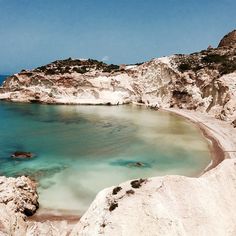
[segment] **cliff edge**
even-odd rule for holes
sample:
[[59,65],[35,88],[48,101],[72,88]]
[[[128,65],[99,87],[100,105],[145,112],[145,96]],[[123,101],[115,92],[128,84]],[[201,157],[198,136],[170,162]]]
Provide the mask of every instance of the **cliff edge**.
[[[236,49],[233,42],[235,33],[232,32],[221,40],[218,48],[212,48],[187,55],[174,55],[169,57],[159,58],[141,64],[120,66],[110,65],[94,60],[69,59],[57,61],[33,70],[24,70],[7,78],[0,90],[0,99],[17,102],[45,103],[54,104],[110,104],[115,105],[127,103],[142,103],[146,105],[161,108],[172,108],[196,111],[211,117],[210,123],[216,122],[213,117],[217,118],[217,137],[223,137],[222,146],[227,148],[235,147],[236,140],[234,127],[236,123]],[[16,209],[15,205],[25,192],[20,194],[14,192],[14,201],[3,200],[1,204],[1,194],[11,195],[5,191],[0,192],[0,211],[2,212],[0,230],[6,235],[37,235],[41,234],[54,235],[120,235],[217,235],[225,235],[232,236],[236,234],[236,202],[236,171],[235,152],[232,148],[225,150],[232,159],[223,161],[220,165],[198,178],[189,178],[181,176],[167,176],[133,180],[104,190],[100,192],[88,210],[71,232],[65,222],[50,223],[24,222],[25,213],[34,212],[37,205],[35,195],[33,195],[33,206],[29,205],[28,200],[21,202],[17,211],[21,215],[15,219],[11,209]],[[27,188],[27,185],[21,184],[17,188]],[[21,224],[13,223],[20,220]],[[32,199],[32,195],[25,198]],[[5,204],[8,208],[5,212]],[[205,124],[204,120],[199,122]]]

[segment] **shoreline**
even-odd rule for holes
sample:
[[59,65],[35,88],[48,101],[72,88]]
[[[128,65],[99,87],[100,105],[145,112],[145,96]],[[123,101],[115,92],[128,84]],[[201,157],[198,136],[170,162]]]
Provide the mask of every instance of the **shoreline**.
[[[215,137],[214,133],[210,131],[209,127],[200,121],[195,119],[197,118],[192,116],[195,116],[191,114],[191,118],[190,115],[186,116],[186,113],[180,111],[182,110],[178,109],[173,109],[170,108],[166,109],[161,109],[161,111],[164,111],[172,113],[185,119],[189,121],[195,125],[200,131],[204,137],[208,142],[209,151],[210,151],[211,160],[209,164],[206,167],[200,174],[200,176],[210,170],[214,168],[218,165],[224,160],[228,158],[228,156],[221,144],[219,140]],[[196,111],[193,112],[197,113]]]
[[210,142],[209,147],[211,155],[211,161],[207,167],[202,171],[201,175],[209,171],[214,168],[226,159],[236,158],[236,153],[233,151],[228,151],[235,147],[236,143],[236,135],[233,136],[234,128],[225,121],[219,120],[207,114],[189,110],[181,109],[169,108],[164,109],[160,109],[163,111],[167,111],[186,119],[197,126],[200,130],[204,137]]
[[77,224],[82,216],[78,215],[72,215],[62,214],[60,215],[51,213],[50,209],[47,213],[39,214],[37,214],[37,212],[32,216],[28,217],[27,220],[29,222],[39,222],[41,223],[49,221],[57,222],[66,221],[68,224],[73,225]]
[[[195,176],[194,178],[197,178],[214,168],[224,160],[230,158],[229,154],[226,151],[224,147],[220,141],[219,137],[216,136],[215,130],[208,126],[208,123],[205,122],[206,117],[211,120],[212,125],[213,124],[218,121],[216,118],[208,116],[208,115],[194,111],[185,110],[179,109],[167,108],[169,109],[161,109],[159,111],[170,112],[187,120],[197,126],[202,134],[207,140],[209,145],[211,161],[206,167],[200,174]],[[44,212],[37,212],[32,216],[27,218],[27,221],[45,222],[46,221],[66,221],[70,224],[74,224],[78,223],[80,219],[83,215],[75,214],[64,214],[60,212],[57,213],[53,210],[42,209]],[[140,105],[139,103],[134,105]]]
[[205,138],[211,142],[209,145],[211,155],[211,159],[212,159],[208,166],[205,168],[202,174],[203,174],[210,170],[214,168],[224,160],[228,158],[228,155],[225,153],[223,148],[219,142],[215,137],[214,135],[210,133],[208,129],[203,125],[205,124],[198,123],[194,123],[198,126],[202,133]]

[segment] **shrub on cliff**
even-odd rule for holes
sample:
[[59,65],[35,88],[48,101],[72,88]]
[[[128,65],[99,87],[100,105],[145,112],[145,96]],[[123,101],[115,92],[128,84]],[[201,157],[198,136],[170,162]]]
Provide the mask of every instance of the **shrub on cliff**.
[[78,73],[83,74],[87,72],[87,70],[85,66],[81,66],[83,67],[74,67],[73,70],[74,71]]
[[119,70],[119,66],[118,65],[110,64],[112,65],[107,65],[103,70],[103,72],[109,72],[109,73],[113,71],[118,71]]
[[227,56],[223,55],[215,54],[209,54],[202,58],[202,62],[205,63],[222,63],[226,61],[227,61]]
[[181,63],[178,67],[179,71],[184,72],[192,69],[191,64],[186,62],[185,63]]
[[53,69],[48,69],[45,71],[45,75],[52,75],[56,74],[56,71]]
[[234,60],[229,61],[231,60],[228,60],[223,63],[222,64],[219,69],[220,74],[222,75],[231,73],[235,71],[236,71],[236,60],[232,61]]

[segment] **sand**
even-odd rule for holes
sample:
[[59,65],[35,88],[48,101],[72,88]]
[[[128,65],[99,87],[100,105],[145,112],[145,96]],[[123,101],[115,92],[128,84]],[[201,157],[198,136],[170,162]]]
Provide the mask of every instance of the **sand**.
[[[197,124],[211,144],[213,160],[200,177],[189,177],[174,175],[170,175],[159,177],[148,178],[146,182],[131,195],[127,195],[126,191],[131,189],[130,180],[119,185],[122,189],[117,195],[113,195],[112,192],[115,186],[102,190],[97,196],[86,213],[81,218],[79,222],[72,231],[72,235],[152,235],[193,235],[191,236],[206,235],[219,236],[226,235],[231,236],[236,235],[236,229],[235,225],[236,217],[236,205],[235,201],[236,193],[236,162],[235,158],[236,136],[235,128],[227,122],[216,119],[212,116],[198,112],[175,109],[166,109],[166,111],[173,112],[186,118]],[[118,205],[115,210],[109,212],[109,205],[114,202]],[[216,221],[216,217],[221,219]]]
[[[163,109],[163,111],[170,112],[185,118],[197,125],[207,140],[209,140],[209,147],[212,155],[212,160],[210,164],[202,171],[201,175],[215,167],[225,159],[230,158],[236,158],[236,151],[236,138],[235,129],[231,125],[226,122],[218,120],[211,116],[198,112],[186,110],[176,109]],[[48,221],[61,221],[63,220],[68,222],[68,224],[75,224],[80,220],[80,216],[76,214],[68,214],[56,213],[49,210],[40,211],[33,216],[27,219],[30,221],[43,222]]]
[[[218,145],[218,147],[214,152],[214,159],[217,159],[212,161],[216,163],[228,158],[236,158],[236,129],[228,122],[217,119],[215,117],[208,114],[203,113],[194,111],[186,110],[176,109],[170,108],[172,109],[165,109],[166,111],[173,112],[186,118],[198,125],[200,129],[204,132],[204,134],[207,138],[211,137],[211,142],[213,138]],[[222,157],[223,154],[219,153],[219,148],[223,150],[221,151],[224,153],[224,157]],[[215,148],[216,146],[217,145],[213,143]]]

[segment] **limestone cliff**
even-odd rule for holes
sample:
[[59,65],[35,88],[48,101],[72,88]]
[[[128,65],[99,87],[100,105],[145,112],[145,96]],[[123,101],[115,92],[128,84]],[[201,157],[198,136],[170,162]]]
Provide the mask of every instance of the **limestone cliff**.
[[148,62],[136,65],[128,66],[122,66],[110,65],[91,59],[87,60],[69,59],[56,61],[44,66],[31,70],[24,70],[8,78],[0,89],[0,99],[22,102],[31,102],[65,104],[120,104],[136,102],[140,102],[150,106],[165,107],[176,107],[208,112],[221,119],[234,121],[236,114],[236,87],[235,83],[236,73],[236,49],[233,45],[234,31],[229,36],[225,36],[222,40],[218,48],[209,48],[200,52],[187,55],[175,55],[168,57],[154,59]]
[[[76,60],[70,59],[57,61],[33,70],[24,70],[8,78],[0,89],[0,99],[4,99],[18,102],[80,104],[106,104],[143,103],[147,106],[183,108],[210,114],[222,120],[230,121],[236,127],[236,51],[231,34],[223,39],[218,48],[212,48],[188,55],[176,55],[156,59],[137,65],[122,66],[110,65],[94,60]],[[178,176],[155,177],[145,180],[141,179],[127,182],[100,192],[81,220],[72,231],[70,235],[187,235],[236,235],[235,223],[236,219],[235,209],[236,185],[235,159],[225,161],[217,167],[199,178],[190,178]],[[37,207],[37,197],[34,189],[28,188],[28,180],[24,179],[11,179],[12,185],[8,186],[8,179],[3,179],[4,186],[0,192],[0,231],[5,235],[67,235],[71,232],[66,222],[49,222],[24,222],[25,215],[33,213]],[[216,137],[223,137],[220,143],[228,149],[232,158],[236,158],[234,150],[236,139],[233,127],[225,128],[227,122],[217,121]],[[19,213],[13,215],[14,210]],[[199,122],[206,124],[204,120]],[[228,145],[230,140],[232,145]]]
[[25,223],[26,216],[33,215],[36,211],[38,207],[38,197],[35,183],[26,177],[22,176],[23,177],[13,178],[0,177],[0,235],[23,235],[26,233],[26,229],[22,227]]
[[199,178],[189,178],[181,176],[169,176],[158,178],[150,178],[142,181],[136,180],[140,185],[134,184],[135,180],[120,184],[119,192],[114,191],[115,187],[106,189],[100,192],[88,210],[77,225],[72,231],[71,235],[90,236],[102,235],[113,236],[132,235],[149,236],[153,235],[170,236],[180,235],[183,236],[197,236],[201,235],[216,236],[232,236],[236,234],[236,228],[235,224],[236,216],[235,210],[236,204],[234,200],[236,196],[235,179],[236,181],[236,164],[235,160],[226,160],[219,166]]
[[236,47],[236,30],[233,30],[233,31],[224,36],[220,42],[218,46],[219,47]]

